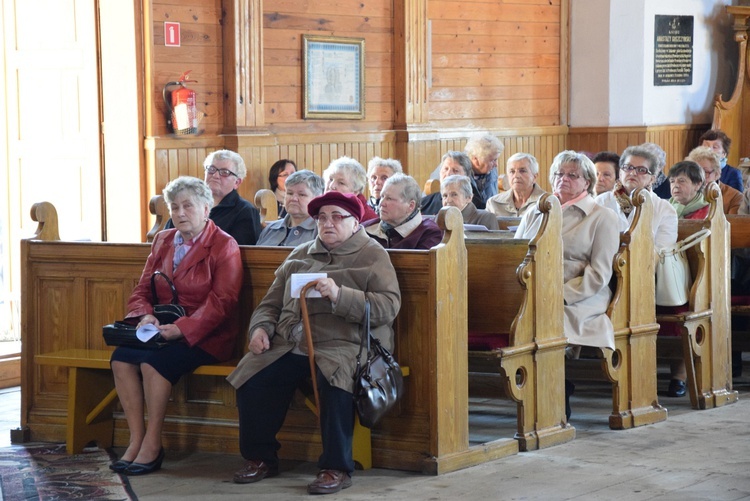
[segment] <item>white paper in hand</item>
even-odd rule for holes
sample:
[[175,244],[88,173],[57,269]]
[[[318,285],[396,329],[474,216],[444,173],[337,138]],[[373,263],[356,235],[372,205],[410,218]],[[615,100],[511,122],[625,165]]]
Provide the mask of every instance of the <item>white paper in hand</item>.
[[[309,282],[328,277],[326,273],[293,273],[291,277],[291,298],[300,298],[301,289]],[[323,296],[317,291],[313,289],[308,291],[307,296],[309,298],[319,298]]]
[[145,342],[149,341],[153,337],[160,332],[159,328],[152,324],[146,324],[137,329],[136,334],[137,337],[140,341]]

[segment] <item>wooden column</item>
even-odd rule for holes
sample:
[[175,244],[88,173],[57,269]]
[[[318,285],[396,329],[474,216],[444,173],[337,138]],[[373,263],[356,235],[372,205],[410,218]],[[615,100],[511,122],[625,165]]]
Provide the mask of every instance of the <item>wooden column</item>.
[[223,36],[224,58],[224,99],[225,115],[224,132],[230,134],[245,132],[256,132],[265,128],[263,85],[263,0],[224,0]]
[[408,173],[415,174],[416,165],[423,162],[419,155],[419,147],[414,143],[420,139],[416,133],[428,133],[423,139],[434,139],[431,128],[427,127],[428,118],[429,56],[430,52],[428,31],[427,0],[401,0],[394,3],[394,128],[397,132],[395,149],[397,158],[401,158]]

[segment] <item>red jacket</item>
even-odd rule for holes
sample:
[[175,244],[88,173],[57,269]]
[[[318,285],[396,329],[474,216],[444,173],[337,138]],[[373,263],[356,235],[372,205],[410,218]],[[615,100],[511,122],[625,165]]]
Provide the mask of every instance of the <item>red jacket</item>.
[[[158,269],[171,278],[177,291],[179,303],[186,309],[186,315],[175,322],[183,334],[186,342],[191,346],[198,346],[222,362],[232,357],[239,328],[237,306],[243,279],[243,270],[239,248],[235,240],[209,220],[205,229],[199,240],[186,255],[173,274],[174,239],[177,229],[165,230],[157,234],[153,242],[151,251],[140,279],[129,299],[127,318],[138,317],[152,313],[151,275]],[[156,278],[158,304],[171,302],[171,292],[165,280]]]

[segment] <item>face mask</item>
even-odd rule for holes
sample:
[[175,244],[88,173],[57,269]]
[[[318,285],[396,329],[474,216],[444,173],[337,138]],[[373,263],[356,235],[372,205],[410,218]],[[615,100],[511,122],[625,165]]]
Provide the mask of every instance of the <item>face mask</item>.
[[725,157],[721,159],[720,164],[721,168],[723,169],[727,164],[727,158]]

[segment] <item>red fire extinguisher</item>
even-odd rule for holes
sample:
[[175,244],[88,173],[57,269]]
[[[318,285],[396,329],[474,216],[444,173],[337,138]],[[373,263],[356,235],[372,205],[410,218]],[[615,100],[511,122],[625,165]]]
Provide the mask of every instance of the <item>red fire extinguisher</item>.
[[[169,82],[164,87],[163,92],[163,96],[167,109],[167,126],[170,131],[177,135],[181,135],[196,134],[198,130],[198,124],[200,120],[199,113],[196,107],[196,92],[184,86],[188,82],[197,82],[194,80],[187,80],[188,74],[193,70],[188,70],[182,74],[178,81]],[[174,86],[179,86],[179,88],[171,92],[167,89]]]

